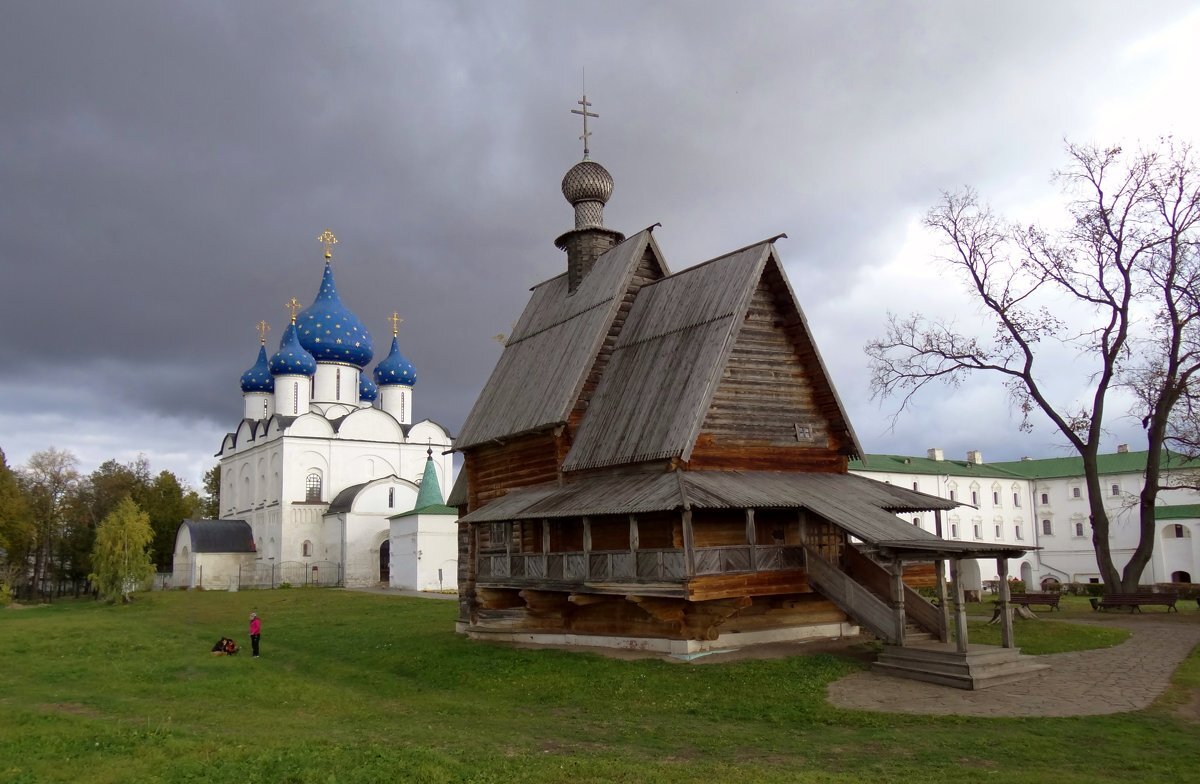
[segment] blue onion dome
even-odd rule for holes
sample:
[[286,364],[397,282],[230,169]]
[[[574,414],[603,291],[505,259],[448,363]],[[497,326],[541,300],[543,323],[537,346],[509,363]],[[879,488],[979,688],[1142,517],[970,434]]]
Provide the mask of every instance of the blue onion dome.
[[401,353],[398,346],[398,338],[394,336],[390,352],[386,358],[378,363],[373,372],[376,383],[381,386],[390,385],[401,385],[414,386],[416,382],[415,368]]
[[274,381],[269,368],[265,351],[265,346],[260,344],[257,360],[254,365],[243,373],[240,380],[242,393],[249,393],[258,392],[265,393],[274,393]]
[[360,319],[342,304],[335,283],[330,263],[327,260],[319,292],[313,304],[296,317],[300,343],[318,362],[332,362],[353,365],[361,368],[370,362],[373,352],[371,337]]
[[359,391],[359,398],[361,402],[373,402],[378,398],[379,392],[378,386],[371,379],[368,375],[362,374],[360,378]]
[[281,340],[278,352],[273,355],[268,363],[272,375],[296,375],[313,376],[316,371],[316,362],[312,355],[303,348],[298,337],[297,325],[293,322],[288,325]]

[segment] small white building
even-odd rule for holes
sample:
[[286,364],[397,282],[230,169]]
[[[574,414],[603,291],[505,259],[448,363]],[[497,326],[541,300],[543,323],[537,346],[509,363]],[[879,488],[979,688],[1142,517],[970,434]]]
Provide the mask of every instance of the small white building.
[[250,526],[243,520],[186,520],[178,527],[173,560],[174,587],[199,588],[211,590],[227,590],[231,587],[237,587],[244,573],[253,573],[257,556]]
[[[872,455],[851,464],[851,472],[959,502],[964,505],[943,515],[939,532],[933,514],[909,516],[914,524],[952,540],[1031,545],[1039,547],[1012,565],[1011,573],[1022,578],[1029,590],[1037,590],[1043,582],[1080,583],[1102,581],[1092,545],[1087,491],[1080,457],[1069,457],[985,463],[979,451],[968,452],[966,461],[946,460],[941,449],[929,449],[925,456]],[[1159,492],[1155,551],[1141,579],[1143,584],[1193,581],[1200,571],[1200,494],[1192,490],[1174,489]],[[1110,542],[1117,569],[1125,567],[1139,539],[1138,497],[1142,487],[1147,452],[1132,452],[1122,445],[1117,452],[1098,456],[1110,524]],[[999,576],[995,562],[963,561],[964,589],[978,590]]]
[[391,517],[391,560],[389,585],[394,588],[428,591],[437,590],[457,590],[458,526],[458,510],[444,504],[432,454],[429,452],[425,471],[413,509]]
[[[393,314],[391,352],[367,373],[373,353],[372,337],[363,322],[341,302],[335,283],[328,244],[323,274],[315,301],[303,311],[295,298],[288,304],[292,312],[276,353],[267,358],[264,322],[260,324],[260,346],[256,363],[242,375],[243,419],[224,439],[219,452],[221,478],[219,504],[221,519],[242,521],[250,528],[259,576],[257,584],[335,582],[339,577],[345,586],[390,584],[391,526],[389,518],[416,505],[424,475],[435,476],[438,489],[453,483],[452,440],[444,428],[430,420],[414,421],[413,392],[417,380],[414,366],[399,352],[397,315]],[[190,521],[190,532],[218,521]]]

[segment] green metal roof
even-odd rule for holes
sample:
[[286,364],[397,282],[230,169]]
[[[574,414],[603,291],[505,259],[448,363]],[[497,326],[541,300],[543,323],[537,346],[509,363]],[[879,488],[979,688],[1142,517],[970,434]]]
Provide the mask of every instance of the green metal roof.
[[1200,519],[1200,504],[1185,504],[1187,505],[1164,506],[1159,506],[1155,508],[1155,519],[1160,520]]
[[[1030,479],[1059,478],[1084,475],[1082,458],[1077,456],[1004,462],[995,464],[1013,473]],[[1140,473],[1144,471],[1148,452],[1144,451],[1101,454],[1096,457],[1100,474]]]
[[414,515],[452,515],[457,517],[459,513],[458,509],[438,503],[416,508],[412,510],[388,517],[389,521]]
[[934,474],[938,475],[1016,478],[1022,476],[1000,467],[1000,464],[973,464],[965,461],[949,460],[933,460],[926,457],[891,455],[869,454],[862,460],[851,460],[848,467],[852,471],[861,471],[927,475]]

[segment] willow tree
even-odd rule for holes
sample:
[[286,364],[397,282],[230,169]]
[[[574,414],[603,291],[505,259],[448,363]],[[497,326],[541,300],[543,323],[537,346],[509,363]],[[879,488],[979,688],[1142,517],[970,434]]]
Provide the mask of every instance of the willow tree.
[[155,573],[149,550],[155,536],[148,517],[131,498],[125,496],[98,526],[92,556],[93,573],[89,576],[101,594],[111,601],[119,599],[124,603],[129,603],[132,592]]
[[[916,393],[935,381],[957,385],[970,375],[989,375],[1004,384],[1021,414],[1021,429],[1030,430],[1032,416],[1045,416],[1081,457],[1088,494],[1093,547],[1107,591],[1134,591],[1153,552],[1157,492],[1171,484],[1164,450],[1188,435],[1200,391],[1196,388],[1200,359],[1200,181],[1190,146],[1165,140],[1152,149],[1135,151],[1067,144],[1068,166],[1055,174],[1067,197],[1065,228],[1052,230],[1015,224],[992,213],[971,189],[946,194],[927,214],[925,224],[942,237],[949,252],[941,261],[961,280],[984,316],[984,331],[969,334],[950,322],[919,315],[889,317],[885,336],[866,345],[872,368],[872,390],[876,397],[899,396],[901,412]],[[1106,425],[1112,417],[1133,414],[1143,425],[1148,456],[1139,502],[1140,539],[1124,570],[1117,570],[1110,549],[1110,525],[1096,463]],[[1084,396],[1060,400],[1052,389],[1064,372],[1087,386]],[[1128,390],[1135,410],[1110,411],[1113,393]],[[1063,347],[1087,365],[1086,370],[1062,361]]]

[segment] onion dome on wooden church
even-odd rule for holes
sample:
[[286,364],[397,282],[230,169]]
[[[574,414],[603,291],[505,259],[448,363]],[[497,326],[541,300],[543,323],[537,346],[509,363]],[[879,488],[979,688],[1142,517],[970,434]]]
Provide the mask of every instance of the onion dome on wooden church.
[[362,367],[369,363],[374,353],[370,335],[362,321],[341,302],[335,283],[331,266],[332,246],[337,240],[328,230],[318,239],[326,245],[326,262],[321,285],[313,304],[299,315],[297,322],[300,344],[319,362],[338,363]]
[[312,355],[304,349],[299,340],[297,326],[294,319],[287,327],[281,340],[279,350],[271,358],[269,362],[270,371],[274,376],[285,375],[296,375],[313,376],[316,371],[316,362]]
[[378,363],[373,372],[376,383],[381,386],[396,385],[414,386],[416,382],[416,375],[414,366],[401,353],[398,346],[398,338],[394,335],[389,354],[385,359]]
[[360,378],[359,391],[359,398],[361,402],[372,403],[377,400],[379,393],[378,387],[367,374],[362,374]]
[[242,393],[274,393],[274,381],[269,368],[265,348],[265,333],[261,339],[259,352],[255,364],[241,375],[240,382]]
[[567,201],[575,207],[576,229],[598,227],[603,227],[603,207],[612,195],[614,184],[611,174],[600,164],[586,158],[569,169],[562,181],[562,192]]

